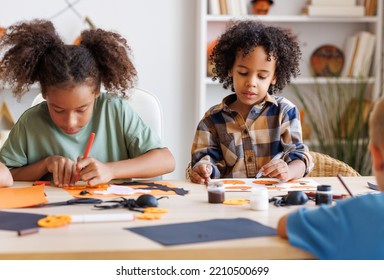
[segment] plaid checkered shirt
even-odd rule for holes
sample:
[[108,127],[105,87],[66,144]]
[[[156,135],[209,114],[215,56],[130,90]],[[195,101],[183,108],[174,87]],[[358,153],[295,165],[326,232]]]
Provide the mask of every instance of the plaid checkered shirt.
[[306,174],[313,168],[313,161],[307,146],[303,142],[299,111],[295,105],[287,99],[281,96],[267,95],[264,102],[253,106],[246,120],[239,114],[228,107],[236,100],[236,95],[232,94],[223,99],[222,103],[216,105],[210,108],[199,123],[196,131],[191,151],[192,157],[191,164],[192,168],[197,165],[205,163],[213,166],[212,178],[253,178],[262,166],[266,164],[279,152],[290,150],[283,158],[287,163],[297,159],[303,160],[306,165]]

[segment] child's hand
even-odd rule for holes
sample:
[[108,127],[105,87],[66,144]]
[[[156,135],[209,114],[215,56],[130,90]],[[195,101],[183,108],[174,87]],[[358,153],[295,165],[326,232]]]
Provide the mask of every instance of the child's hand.
[[102,184],[108,182],[113,179],[113,174],[111,168],[105,164],[93,158],[85,158],[79,157],[76,165],[76,169],[84,182],[88,182],[89,185],[95,185]]
[[268,163],[261,168],[263,175],[263,176],[270,177],[278,179],[283,182],[285,182],[289,180],[289,170],[288,165],[285,161],[281,159],[276,159],[278,160],[273,160]]
[[212,166],[209,164],[201,164],[192,169],[190,176],[192,182],[199,184],[205,184],[209,183],[210,179],[210,175],[212,174]]
[[75,179],[76,173],[76,166],[74,161],[68,158],[67,158],[60,156],[50,156],[45,159],[46,167],[48,171],[48,172],[52,173],[54,186],[58,186],[60,187],[67,186],[73,184]]

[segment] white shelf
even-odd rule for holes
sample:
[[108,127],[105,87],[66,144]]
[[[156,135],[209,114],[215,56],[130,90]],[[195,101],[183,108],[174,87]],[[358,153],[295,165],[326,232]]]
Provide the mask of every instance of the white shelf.
[[[292,81],[292,84],[299,85],[303,85],[324,84],[332,84],[336,83],[341,84],[355,84],[362,83],[371,84],[375,83],[375,78],[373,77],[361,79],[357,78],[342,77],[328,78],[323,77],[313,78],[308,77],[306,78],[297,78]],[[207,85],[214,85],[221,86],[221,84],[217,81],[213,81],[212,78],[206,77],[204,83]]]
[[340,23],[354,23],[358,22],[363,23],[374,23],[379,20],[377,16],[353,17],[317,17],[300,15],[278,16],[271,16],[267,15],[263,16],[250,15],[242,16],[215,15],[214,15],[206,15],[206,22],[227,22],[231,20],[257,20],[265,22],[293,22],[302,23],[308,22],[312,23],[315,22],[322,23],[320,22],[327,23],[331,22]]
[[[370,85],[371,93],[372,97],[380,96],[382,68],[382,33],[383,1],[377,1],[377,16],[351,17],[313,17],[300,14],[303,6],[307,2],[303,0],[275,1],[270,14],[264,16],[248,15],[235,17],[226,15],[211,15],[207,14],[208,0],[199,0],[198,11],[198,22],[200,23],[197,36],[197,67],[198,71],[197,76],[197,86],[196,123],[200,120],[208,108],[220,102],[225,95],[229,94],[230,90],[224,90],[218,81],[212,81],[210,77],[207,77],[207,44],[218,37],[225,29],[228,22],[232,20],[256,20],[278,26],[291,29],[298,37],[300,42],[303,55],[303,59],[300,66],[301,74],[298,78],[291,81],[293,85],[301,87],[310,87],[317,84],[327,84],[331,83],[340,84],[351,84],[364,82]],[[343,50],[346,38],[360,31],[369,31],[376,34],[376,43],[372,69],[373,70],[369,78],[363,79],[343,77],[337,78],[313,78],[311,74],[310,63],[310,56],[315,49],[321,45],[328,44],[332,44]],[[286,96],[286,89],[282,94]]]

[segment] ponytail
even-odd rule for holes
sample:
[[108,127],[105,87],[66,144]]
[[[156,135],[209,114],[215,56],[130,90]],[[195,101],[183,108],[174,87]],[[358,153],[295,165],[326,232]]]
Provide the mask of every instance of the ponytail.
[[47,53],[63,54],[62,50],[64,45],[62,41],[56,32],[52,23],[48,21],[39,20],[35,20],[28,23],[20,23],[9,27],[4,35],[0,39],[0,53],[7,48],[0,62],[0,78],[4,83],[8,83],[13,89],[15,96],[22,96],[28,89],[30,85],[40,81],[41,73],[39,65]]
[[125,91],[133,87],[136,81],[137,73],[135,68],[130,59],[131,50],[126,41],[122,36],[116,33],[106,31],[99,29],[92,30],[87,30],[82,32],[80,45],[86,47],[92,54],[97,63],[100,74],[101,81],[108,92],[112,93],[121,92],[122,96],[126,96]]

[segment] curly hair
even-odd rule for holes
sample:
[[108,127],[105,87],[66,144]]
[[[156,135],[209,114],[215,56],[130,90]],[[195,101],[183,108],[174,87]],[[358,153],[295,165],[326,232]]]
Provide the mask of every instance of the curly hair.
[[245,57],[258,46],[262,46],[266,50],[268,61],[273,57],[276,61],[276,85],[270,85],[268,92],[271,94],[275,94],[281,91],[290,82],[292,77],[297,77],[300,73],[299,64],[302,54],[296,37],[287,30],[278,27],[268,26],[256,21],[249,20],[235,21],[230,22],[226,30],[218,39],[218,43],[214,48],[209,58],[214,63],[213,74],[213,80],[218,79],[225,89],[231,88],[234,93],[233,78],[228,75],[233,66],[237,54],[241,51]]
[[130,59],[131,51],[126,40],[116,33],[97,29],[83,31],[80,36],[81,40],[79,45],[65,45],[50,21],[42,20],[32,20],[32,21],[18,23],[9,27],[3,37],[0,38],[0,53],[4,53],[0,63],[0,80],[12,87],[14,95],[19,98],[26,93],[32,84],[39,82],[43,95],[49,86],[66,87],[75,84],[86,84],[94,87],[98,91],[102,83],[108,94],[115,95],[128,96],[125,92],[134,86],[137,76],[136,70]]

